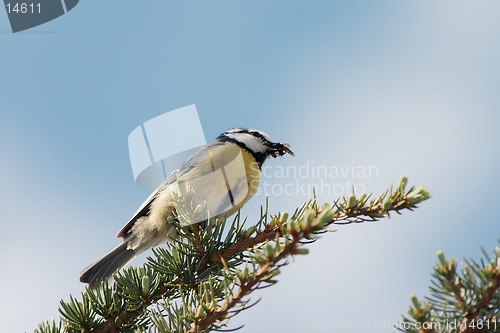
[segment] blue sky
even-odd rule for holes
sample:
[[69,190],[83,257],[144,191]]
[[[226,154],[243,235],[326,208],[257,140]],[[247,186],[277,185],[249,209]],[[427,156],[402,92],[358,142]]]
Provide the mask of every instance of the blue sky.
[[[370,323],[398,321],[410,303],[409,295],[426,296],[437,250],[456,258],[480,256],[480,245],[490,252],[498,243],[497,199],[499,154],[500,28],[498,1],[411,2],[393,1],[203,1],[84,1],[55,21],[12,35],[5,11],[0,12],[0,218],[1,312],[7,320],[2,324],[6,332],[29,332],[42,320],[57,316],[58,301],[84,290],[77,278],[80,270],[119,242],[114,237],[150,192],[134,184],[126,140],[132,130],[149,119],[179,107],[196,104],[207,142],[230,127],[241,126],[262,129],[274,139],[290,143],[297,157],[271,160],[265,182],[275,185],[352,184],[378,194],[405,174],[412,185],[426,184],[434,196],[418,210],[370,224],[343,226],[309,246],[311,252],[283,269],[278,284],[261,292],[262,302],[232,320],[229,327],[245,324],[242,332],[269,331],[306,332],[330,322]],[[313,165],[338,168],[375,166],[379,172],[368,177],[280,177],[273,173],[279,166],[308,169]],[[291,211],[309,197],[299,190],[292,195],[270,195],[271,212]],[[255,219],[264,198],[264,190],[245,206],[243,213]],[[332,201],[336,196],[326,191],[318,193],[322,202]],[[393,332],[380,326],[359,331]]]

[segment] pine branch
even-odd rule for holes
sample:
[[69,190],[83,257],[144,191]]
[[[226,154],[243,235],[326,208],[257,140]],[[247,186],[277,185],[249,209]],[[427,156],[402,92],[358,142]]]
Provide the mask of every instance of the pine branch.
[[437,253],[438,263],[434,270],[431,292],[433,297],[428,297],[427,301],[419,302],[416,297],[412,296],[413,306],[407,311],[411,318],[402,317],[404,329],[399,330],[410,333],[424,332],[431,333],[452,333],[500,332],[500,323],[499,319],[500,309],[500,247],[494,251],[494,257],[486,265],[482,260],[480,265],[473,261],[464,261],[460,275],[456,270],[457,264],[455,259],[451,258],[447,260],[441,251]]
[[153,255],[143,267],[129,268],[118,273],[112,286],[104,283],[95,289],[86,288],[81,301],[71,297],[69,302],[61,301],[60,310],[64,327],[56,331],[55,323],[39,327],[38,333],[73,332],[101,333],[106,332],[135,332],[155,326],[160,332],[204,332],[223,329],[231,317],[250,307],[247,297],[255,290],[273,285],[281,267],[287,264],[291,256],[306,254],[305,243],[315,241],[320,233],[327,232],[330,225],[373,221],[389,216],[390,211],[399,213],[406,209],[412,210],[419,203],[429,198],[429,194],[425,187],[413,187],[406,192],[407,177],[402,177],[396,189],[390,189],[374,200],[369,200],[371,195],[362,194],[358,198],[353,194],[347,198],[336,200],[333,205],[324,204],[320,208],[314,199],[307,202],[290,216],[286,212],[273,216],[269,216],[267,204],[258,222],[246,229],[239,215],[234,219],[228,232],[224,233],[224,223],[191,223],[199,220],[203,207],[194,207],[193,193],[188,190],[182,191],[175,200],[179,222],[177,228],[181,237],[153,250]]
[[266,281],[272,274],[270,275],[272,267],[281,259],[285,256],[293,254],[291,249],[298,243],[298,240],[292,244],[292,243],[273,260],[260,267],[256,274],[252,278],[251,280],[247,282],[243,280],[238,283],[238,289],[235,295],[218,309],[199,322],[195,322],[195,325],[187,332],[190,333],[201,332],[212,326],[215,322],[223,320],[228,315],[228,311],[244,302],[243,298],[249,294],[262,283]]
[[243,302],[243,298],[249,294],[262,283],[267,281],[279,273],[279,271],[273,270],[275,265],[287,257],[296,254],[306,254],[308,251],[299,251],[298,247],[302,238],[306,235],[312,235],[318,229],[317,226],[321,226],[323,222],[316,217],[304,226],[301,234],[295,230],[291,231],[291,240],[279,251],[274,251],[270,247],[266,254],[268,258],[268,262],[261,266],[253,277],[247,282],[245,278],[241,279],[238,283],[239,289],[229,302],[227,302],[216,311],[200,322],[195,324],[192,329],[187,332],[189,333],[203,332],[217,321],[219,321],[227,316],[229,310],[235,307],[239,304]]
[[[483,318],[486,314],[486,309],[493,303],[495,298],[499,299],[500,279],[500,263],[497,259],[496,263],[496,267],[492,264],[484,268],[483,274],[485,274],[485,281],[487,281],[487,287],[481,300],[478,304],[476,309],[467,310],[465,315],[466,321],[465,320],[466,326],[465,324],[466,329],[459,331],[462,333],[466,333],[479,332],[479,329],[473,329],[469,327],[471,322],[477,321]],[[497,320],[496,314],[493,319],[493,320]]]

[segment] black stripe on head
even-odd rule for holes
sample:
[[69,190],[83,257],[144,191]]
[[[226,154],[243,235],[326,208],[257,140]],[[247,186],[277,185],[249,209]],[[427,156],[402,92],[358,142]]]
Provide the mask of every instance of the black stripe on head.
[[[241,148],[252,154],[260,168],[267,158],[269,154],[260,152],[256,152],[249,148],[247,146],[245,143],[237,140],[233,137],[228,136],[225,132],[217,137],[217,140],[225,142],[229,142],[233,143],[237,145]],[[248,133],[246,132],[239,132],[242,133]]]
[[248,152],[252,154],[260,168],[269,155],[269,148],[272,144],[268,136],[264,133],[259,131],[243,128],[234,128],[225,132],[218,137],[217,136],[217,140],[234,143]]

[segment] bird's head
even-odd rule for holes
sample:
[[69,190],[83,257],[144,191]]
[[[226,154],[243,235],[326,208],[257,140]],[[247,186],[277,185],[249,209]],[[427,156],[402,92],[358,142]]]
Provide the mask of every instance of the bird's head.
[[233,128],[221,134],[217,139],[221,141],[225,141],[234,143],[251,153],[255,158],[260,167],[265,161],[265,160],[271,156],[274,158],[288,154],[294,157],[294,154],[287,143],[273,142],[267,134],[259,130],[243,128]]

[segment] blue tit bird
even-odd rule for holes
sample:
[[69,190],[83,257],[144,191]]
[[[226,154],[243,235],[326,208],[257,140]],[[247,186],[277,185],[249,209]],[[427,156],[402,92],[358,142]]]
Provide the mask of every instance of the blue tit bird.
[[197,202],[205,208],[207,218],[213,221],[224,220],[239,210],[255,193],[259,184],[261,168],[264,162],[270,157],[282,156],[286,154],[294,155],[287,143],[273,142],[266,133],[258,130],[242,128],[233,128],[221,134],[211,143],[202,147],[168,176],[144,202],[124,227],[118,232],[117,237],[123,238],[122,242],[99,259],[84,269],[80,274],[80,281],[92,285],[112,277],[114,273],[123,267],[135,257],[150,248],[157,246],[170,239],[178,237],[174,223],[177,219],[174,195],[179,192],[179,183],[186,183],[193,191]]

